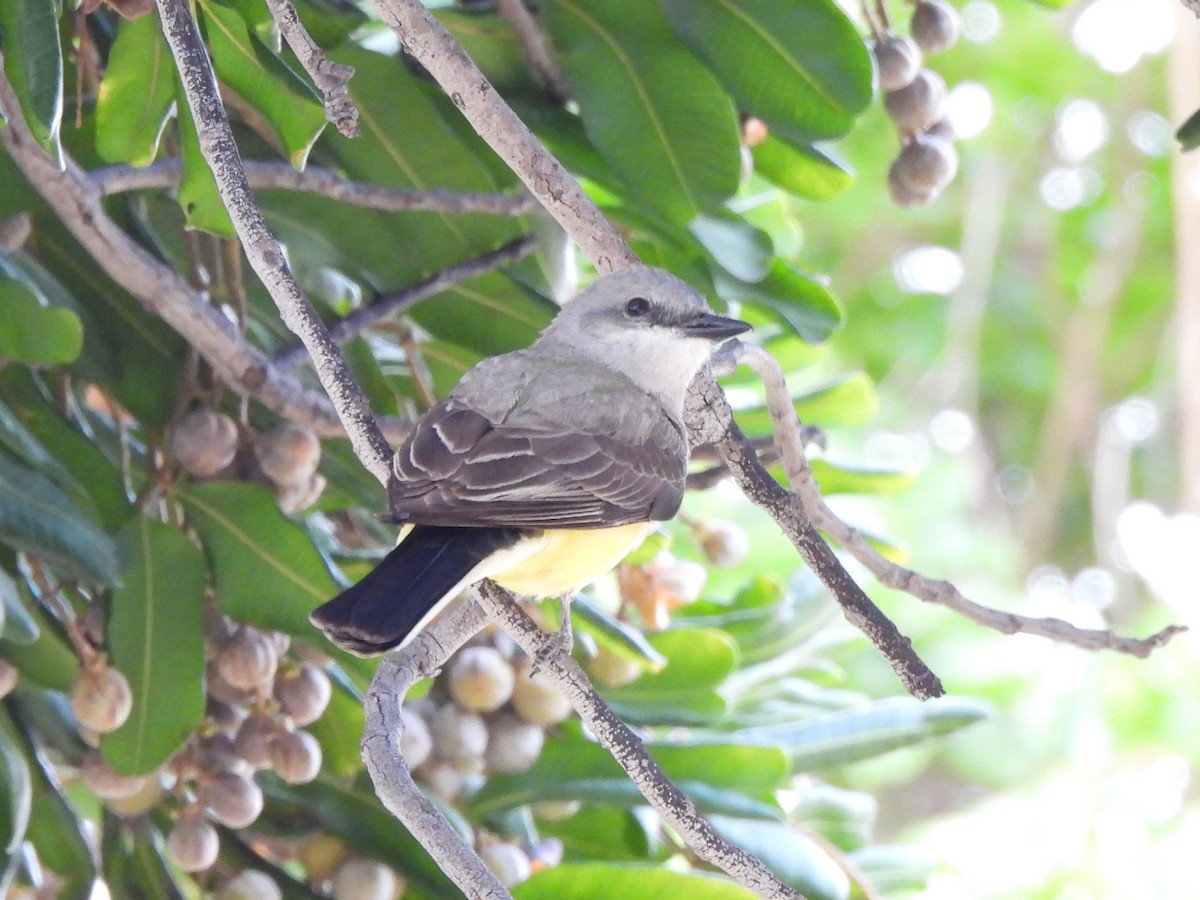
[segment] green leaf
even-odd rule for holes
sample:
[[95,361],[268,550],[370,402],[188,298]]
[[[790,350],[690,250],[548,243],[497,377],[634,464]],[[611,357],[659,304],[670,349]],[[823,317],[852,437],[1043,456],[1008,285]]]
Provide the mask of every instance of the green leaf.
[[811,145],[793,146],[774,136],[769,136],[752,149],[755,171],[790,193],[806,199],[821,201],[831,200],[844,192],[854,181],[853,173],[842,163],[821,149]]
[[0,634],[6,639],[21,644],[29,644],[37,639],[38,631],[36,624],[25,608],[16,582],[5,569],[0,568],[0,620],[3,624]]
[[775,258],[765,278],[753,283],[717,271],[715,278],[718,292],[727,300],[753,305],[770,310],[779,321],[809,343],[818,343],[824,340],[843,323],[844,314],[837,300],[825,285],[781,259]]
[[770,237],[763,231],[753,226],[740,216],[728,210],[718,210],[713,213],[699,216],[689,224],[689,230],[721,266],[740,280],[751,282],[759,281],[767,276],[774,252]]
[[628,810],[604,806],[589,806],[560,821],[537,820],[538,833],[545,837],[555,837],[562,841],[565,859],[569,862],[588,860],[614,860],[643,859],[649,856],[651,849],[649,837],[635,814]]
[[6,266],[0,266],[0,358],[34,365],[71,363],[80,355],[83,342],[83,329],[79,317],[70,309],[47,306],[31,284],[10,276],[15,270]]
[[679,226],[688,223],[698,214],[716,209],[737,190],[741,165],[740,138],[734,106],[711,73],[673,35],[660,7],[635,0],[613,0],[600,4],[568,0],[551,0],[542,6],[543,20],[554,43],[589,139],[647,207]]
[[3,50],[4,70],[16,96],[29,129],[44,149],[57,159],[61,157],[60,130],[63,107],[63,62],[58,25],[59,5],[48,0],[4,0],[0,5],[0,46]]
[[858,467],[845,464],[835,464],[821,458],[810,461],[813,474],[822,494],[827,496],[839,493],[893,495],[909,489],[916,480],[916,472],[866,467]]
[[188,226],[224,237],[235,237],[236,233],[219,192],[215,178],[201,151],[197,130],[181,83],[176,72],[175,89],[182,173],[177,193],[179,204],[184,213]]
[[0,705],[0,894],[6,893],[18,859],[18,852],[25,836],[31,814],[32,796],[32,777],[24,752],[24,744],[6,710]]
[[647,671],[659,671],[669,662],[646,638],[642,631],[609,615],[583,597],[579,597],[571,605],[571,617],[576,631],[590,635],[598,644],[624,659],[633,661]]
[[723,715],[726,703],[715,690],[737,666],[737,648],[732,639],[721,630],[700,628],[680,628],[648,636],[648,643],[669,661],[660,671],[646,674],[631,684],[602,691],[605,699],[626,719],[638,722],[662,724],[701,724]]
[[317,828],[343,840],[357,852],[382,862],[402,874],[409,884],[409,890],[420,897],[439,898],[456,896],[453,885],[424,849],[380,804],[374,795],[335,784],[322,778],[305,785],[287,785],[276,777],[259,777],[267,802],[263,817],[265,821],[296,827]]
[[907,891],[922,891],[927,888],[930,877],[937,868],[936,864],[919,856],[911,847],[880,845],[876,844],[861,848],[850,855],[850,859],[856,868],[868,877],[872,885],[884,896],[898,895]]
[[10,406],[0,400],[0,443],[23,462],[56,481],[60,486],[70,491],[78,491],[82,490],[53,454],[48,451],[44,442],[38,439],[25,425]]
[[1193,113],[1187,119],[1176,131],[1176,138],[1184,151],[1193,149],[1200,145],[1200,108]]
[[356,698],[345,691],[335,687],[327,710],[319,719],[307,726],[307,730],[318,740],[322,747],[323,770],[337,777],[349,777],[360,771],[363,765],[357,737],[362,734],[365,726],[365,712],[361,698]]
[[39,862],[62,879],[62,886],[56,896],[62,900],[87,900],[91,895],[96,876],[95,862],[86,838],[81,830],[82,818],[66,799],[49,760],[36,750],[28,735],[26,723],[19,719],[15,723],[26,759],[34,761],[31,771],[32,803],[26,837],[37,850]]
[[709,818],[716,830],[729,841],[758,857],[786,884],[800,892],[807,900],[846,900],[850,895],[850,883],[845,871],[811,839],[797,832],[791,827],[782,823],[714,816]]
[[221,611],[239,621],[304,638],[312,638],[315,632],[308,620],[309,611],[339,591],[320,554],[304,530],[281,512],[268,489],[250,483],[214,481],[193,485],[178,494],[190,520],[199,533],[212,566]]
[[175,70],[170,51],[163,36],[157,15],[146,15],[132,20],[123,20],[109,55],[108,64],[96,95],[96,151],[107,162],[144,166],[153,161],[175,96]]
[[804,823],[843,850],[849,851],[865,846],[871,837],[877,815],[877,802],[871,795],[816,782],[799,794],[796,805],[790,813],[790,820]]
[[809,140],[838,137],[847,133],[873,96],[873,69],[870,55],[855,25],[834,0],[783,2],[779,0],[664,0],[665,10],[675,31],[711,68],[734,97],[740,109],[753,114],[792,139]]
[[326,121],[323,108],[312,89],[277,56],[250,32],[243,17],[236,11],[209,0],[200,0],[203,32],[209,43],[213,65],[219,78],[260,114],[271,128],[293,166],[302,170],[313,144],[325,126]]
[[0,453],[0,542],[44,559],[65,575],[79,578],[88,583],[108,586],[120,581],[120,566],[116,547],[112,539],[88,518],[58,486],[40,474],[13,461],[6,454]]
[[754,746],[777,746],[789,748],[795,771],[806,771],[859,761],[952,732],[985,718],[990,714],[987,706],[974,699],[946,696],[924,702],[902,697],[884,699],[866,705],[819,715],[797,722],[743,729],[730,737]]
[[166,859],[164,843],[161,836],[144,817],[126,819],[106,810],[103,816],[100,853],[105,883],[113,897],[125,897],[149,900],[180,900],[186,896],[173,867]]
[[719,876],[696,873],[687,874],[660,867],[644,865],[605,863],[566,864],[544,869],[512,890],[514,900],[593,900],[600,897],[619,898],[623,900],[662,900],[666,898],[686,898],[690,900],[753,900],[756,895],[744,888]]
[[136,516],[121,533],[122,544],[133,565],[126,571],[123,584],[112,593],[106,632],[111,663],[128,677],[132,692],[133,710],[128,722],[103,738],[100,748],[108,764],[118,773],[136,775],[151,772],[183,745],[204,716],[204,604],[206,567],[202,551],[178,529],[143,516]]

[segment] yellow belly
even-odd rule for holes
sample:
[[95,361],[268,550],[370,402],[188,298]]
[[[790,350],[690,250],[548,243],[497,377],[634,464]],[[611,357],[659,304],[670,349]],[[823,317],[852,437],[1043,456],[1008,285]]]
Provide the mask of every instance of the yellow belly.
[[494,556],[495,569],[489,564],[486,575],[507,589],[526,596],[541,598],[573,593],[610,571],[630,552],[638,547],[653,530],[656,523],[636,523],[607,529],[551,530],[521,542],[512,552],[504,551]]

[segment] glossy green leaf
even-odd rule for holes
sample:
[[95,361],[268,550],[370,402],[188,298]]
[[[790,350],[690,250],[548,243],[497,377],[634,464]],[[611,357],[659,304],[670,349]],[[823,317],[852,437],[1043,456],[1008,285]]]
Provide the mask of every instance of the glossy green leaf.
[[824,340],[843,323],[844,313],[838,301],[824,284],[780,259],[775,258],[766,277],[756,282],[749,282],[718,272],[715,277],[718,291],[724,298],[769,309],[783,323],[806,341],[818,343]]
[[160,834],[145,817],[126,819],[107,811],[103,815],[100,845],[100,855],[105,883],[113,897],[127,897],[139,900],[182,900],[185,895],[174,868],[167,860],[165,842]]
[[624,659],[634,662],[646,671],[659,671],[668,663],[667,659],[646,638],[642,631],[609,615],[583,597],[579,597],[571,605],[571,616],[574,629],[578,632],[587,634],[601,646]]
[[589,139],[647,207],[675,224],[687,224],[698,214],[716,209],[737,190],[740,171],[740,138],[734,106],[711,73],[673,35],[660,7],[632,0],[609,0],[601,5],[577,0],[549,0],[542,8],[543,20],[555,46]]
[[650,853],[650,839],[636,816],[632,811],[606,806],[587,806],[565,819],[552,821],[538,820],[538,833],[545,837],[554,837],[562,841],[566,862],[578,862],[588,860],[622,860],[646,858]]
[[727,210],[719,210],[712,213],[698,216],[689,226],[689,230],[722,267],[740,280],[751,282],[759,281],[767,276],[774,251],[770,237],[762,230],[754,227],[741,216]]
[[697,873],[682,873],[669,869],[644,865],[605,863],[566,864],[542,870],[512,890],[514,900],[593,900],[600,897],[619,898],[623,900],[663,900],[667,898],[686,898],[690,900],[753,900],[756,894],[720,876]]
[[42,300],[30,285],[9,276],[4,270],[0,270],[0,358],[34,365],[70,363],[80,355],[83,342],[83,328],[79,318],[72,310],[44,305]]
[[66,799],[48,758],[36,752],[26,732],[27,725],[19,719],[14,723],[21,737],[25,758],[35,762],[31,767],[32,803],[26,837],[36,849],[40,863],[62,879],[62,886],[56,896],[61,900],[89,900],[97,873],[92,851],[82,830],[82,818]]
[[0,5],[0,47],[3,51],[4,70],[18,101],[30,131],[47,152],[56,158],[61,155],[60,130],[63,107],[63,63],[58,25],[58,4],[45,0],[4,0]]
[[910,488],[916,480],[916,472],[852,466],[845,464],[834,464],[825,459],[815,459],[810,462],[814,477],[822,493],[827,496],[842,493],[889,495],[900,493]]
[[827,713],[798,722],[744,729],[736,734],[736,740],[756,746],[788,747],[796,771],[807,771],[859,761],[955,731],[985,718],[990,714],[987,706],[974,699],[947,696],[922,702],[911,698],[898,697],[875,701],[866,705]]
[[922,858],[919,852],[908,846],[892,846],[876,844],[858,849],[849,858],[856,868],[869,878],[872,885],[884,896],[899,895],[908,891],[923,891],[927,888],[930,877],[937,868],[937,864],[927,858]]
[[409,889],[416,897],[439,898],[456,896],[453,885],[420,844],[380,804],[375,795],[320,779],[305,785],[288,785],[273,776],[260,779],[267,801],[263,820],[295,827],[319,821],[321,829],[344,841],[357,852],[386,864],[401,874],[409,884]]
[[710,820],[716,830],[731,843],[748,851],[761,860],[786,884],[800,892],[807,900],[846,900],[850,895],[850,882],[844,870],[815,842],[784,823],[737,819],[723,816],[713,816]]
[[201,151],[196,124],[189,109],[184,91],[177,73],[175,83],[175,91],[182,172],[177,193],[179,204],[184,213],[188,226],[224,237],[235,237],[236,233],[219,192],[215,178]]
[[174,64],[156,15],[147,15],[131,20],[123,20],[110,52],[107,67],[96,96],[96,151],[107,162],[144,166],[153,161],[175,96]]
[[769,136],[752,149],[755,171],[785,190],[802,198],[819,201],[831,200],[843,193],[853,183],[854,175],[845,165],[819,148],[811,145],[793,146],[774,136]]
[[214,481],[191,486],[178,494],[191,522],[199,533],[212,566],[218,601],[223,612],[239,621],[305,638],[315,636],[307,617],[314,607],[335,595],[339,590],[314,544],[302,528],[282,513],[268,489],[250,483]]
[[814,830],[843,850],[850,851],[864,846],[869,842],[875,823],[878,805],[874,797],[868,794],[821,783],[816,783],[799,793],[796,805],[789,814],[792,821],[797,821]]
[[716,629],[681,628],[648,636],[648,643],[669,661],[659,672],[647,673],[631,684],[602,691],[606,700],[625,718],[632,721],[665,724],[703,723],[724,713],[725,702],[715,690],[737,666],[737,647],[728,635]]
[[111,663],[128,677],[134,705],[129,721],[102,739],[100,748],[111,768],[122,774],[150,773],[183,745],[204,716],[204,607],[206,568],[203,552],[178,529],[139,515],[121,533],[121,542],[132,564],[110,600],[106,634]]
[[740,109],[755,115],[793,139],[810,140],[837,137],[847,133],[873,96],[873,72],[871,58],[855,24],[834,0],[806,0],[802,3],[779,0],[665,0],[664,5],[673,28],[708,65],[734,96]]
[[367,14],[351,0],[299,0],[295,4],[301,20],[317,44],[328,49],[340,44],[368,20]]
[[120,564],[116,546],[110,537],[87,517],[58,486],[42,475],[14,461],[4,453],[0,453],[0,542],[42,558],[62,573],[96,585],[114,585],[120,581]]
[[361,699],[352,696],[345,691],[335,687],[328,708],[321,718],[307,726],[307,730],[318,740],[322,747],[323,770],[339,777],[353,776],[363,768],[358,738],[362,734],[365,724],[365,711]]
[[251,34],[244,19],[237,11],[208,0],[200,0],[202,28],[209,44],[212,61],[218,77],[259,113],[271,128],[293,166],[303,169],[310,150],[326,123],[323,107],[312,89],[255,36]]
[[25,753],[25,744],[5,709],[0,706],[0,896],[6,892],[18,860],[18,852],[25,836],[31,814],[32,796],[32,776]]
[[25,605],[21,590],[8,572],[0,567],[0,608],[2,608],[3,629],[2,636],[4,640],[17,645],[30,645],[38,639],[40,632],[38,625]]
[[74,493],[82,493],[82,490],[59,461],[57,457],[46,448],[46,443],[32,433],[9,405],[0,400],[0,445],[4,446],[21,461],[54,480],[59,486]]
[[69,691],[79,669],[78,658],[62,636],[47,624],[45,619],[39,617],[35,619],[38,630],[37,638],[21,643],[11,640],[7,635],[0,642],[0,654],[20,671],[22,680],[55,691],[65,692]]
[[1176,131],[1176,138],[1184,151],[1194,149],[1200,145],[1200,108],[1196,112],[1192,113]]

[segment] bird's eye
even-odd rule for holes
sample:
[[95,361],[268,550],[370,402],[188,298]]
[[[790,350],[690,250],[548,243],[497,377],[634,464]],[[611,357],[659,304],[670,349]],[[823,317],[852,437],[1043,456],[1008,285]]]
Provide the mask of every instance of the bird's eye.
[[625,312],[628,317],[633,318],[638,318],[643,316],[650,310],[650,303],[646,298],[640,297],[633,297],[625,304]]

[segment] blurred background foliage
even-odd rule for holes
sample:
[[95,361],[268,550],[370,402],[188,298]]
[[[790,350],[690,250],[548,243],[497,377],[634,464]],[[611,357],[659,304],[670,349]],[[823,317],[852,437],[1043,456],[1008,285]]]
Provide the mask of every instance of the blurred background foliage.
[[[814,0],[547,2],[537,10],[564,73],[568,104],[525,65],[513,34],[488,3],[444,4],[438,13],[526,120],[606,208],[646,262],[670,268],[750,320],[789,373],[801,416],[827,433],[814,468],[840,513],[923,573],[952,580],[975,601],[1137,635],[1192,618],[1190,560],[1200,534],[1200,414],[1195,395],[1200,284],[1193,263],[1200,180],[1172,133],[1200,104],[1196,22],[1170,0],[1090,0],[1059,10],[1015,0],[963,4],[961,41],[927,62],[950,86],[944,109],[958,137],[959,173],[929,205],[901,209],[889,202],[888,171],[903,145],[874,91],[864,12]],[[453,896],[444,877],[373,799],[356,747],[371,664],[330,651],[307,626],[306,611],[367,568],[392,538],[373,521],[382,497],[339,440],[312,441],[254,403],[242,407],[164,324],[146,314],[115,272],[80,248],[6,155],[0,155],[0,218],[10,225],[0,263],[0,588],[7,697],[0,721],[0,806],[6,882],[50,896],[88,897],[99,874],[114,897],[395,896],[397,872],[409,897]],[[723,483],[688,496],[683,515],[578,606],[580,647],[610,700],[728,837],[756,851],[809,897],[1191,897],[1188,847],[1196,845],[1196,656],[1187,634],[1145,661],[986,632],[952,614],[865,582],[953,694],[925,707],[904,698],[876,651],[846,626],[771,522]],[[502,636],[486,635],[412,704],[413,766],[519,897],[745,895],[725,882],[706,878],[563,709],[522,696],[528,668]],[[5,0],[0,15],[5,74],[36,140],[90,170],[179,158],[180,183],[112,196],[105,209],[133,238],[243,320],[249,340],[270,354],[291,345],[268,297],[224,241],[231,229],[201,157],[154,14],[133,0],[52,14],[41,0]],[[479,358],[528,343],[588,269],[540,218],[367,211],[305,192],[260,190],[259,199],[314,303],[331,319],[532,229],[538,254],[453,287],[346,347],[378,413],[414,415]],[[352,66],[363,135],[351,142],[322,127],[320,106],[258,0],[198,0],[195,6],[245,158],[313,163],[382,187],[515,192],[516,181],[430,83],[405,64],[367,5],[315,0],[296,4],[315,38]],[[81,697],[107,666],[130,676],[122,725]],[[769,425],[751,376],[727,380],[745,430],[765,436]],[[316,717],[284,686],[304,679],[324,698]],[[299,446],[300,475],[271,454]],[[906,31],[909,6],[889,6],[896,31]],[[520,735],[516,761],[494,754]]]

